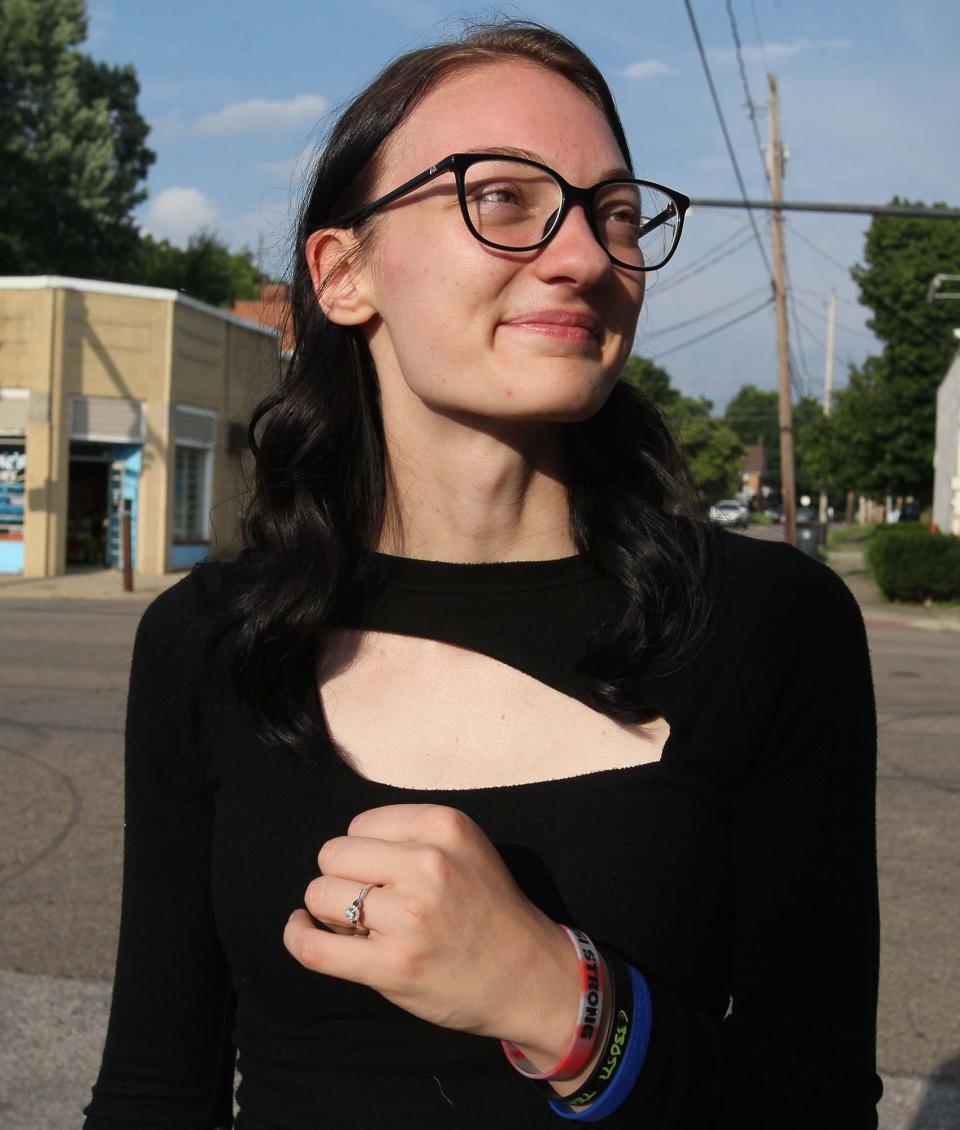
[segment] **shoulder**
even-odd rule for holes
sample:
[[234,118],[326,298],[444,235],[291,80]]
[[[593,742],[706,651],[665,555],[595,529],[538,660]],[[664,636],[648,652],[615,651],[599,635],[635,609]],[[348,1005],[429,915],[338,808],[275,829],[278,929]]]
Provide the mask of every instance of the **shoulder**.
[[202,645],[222,622],[227,608],[230,580],[236,563],[209,560],[197,564],[179,580],[155,597],[145,610],[138,626],[136,646],[140,648],[147,646],[172,652],[171,658]]
[[836,668],[845,665],[861,666],[868,652],[865,628],[859,606],[841,577],[825,564],[784,543],[767,541],[718,530],[712,539],[715,611],[723,650],[751,680],[763,682],[796,667]]
[[801,616],[818,619],[839,617],[861,619],[855,599],[843,580],[826,564],[783,542],[767,541],[718,529],[713,538],[717,595],[720,602],[753,614],[779,620]]

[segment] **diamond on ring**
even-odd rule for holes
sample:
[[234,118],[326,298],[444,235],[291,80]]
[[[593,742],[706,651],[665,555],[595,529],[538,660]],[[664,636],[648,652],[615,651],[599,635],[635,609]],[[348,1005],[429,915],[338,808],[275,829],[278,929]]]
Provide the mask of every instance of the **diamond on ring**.
[[357,896],[349,906],[345,909],[345,917],[352,926],[357,929],[361,929],[360,920],[363,904],[363,900],[370,888],[370,885],[364,885],[361,889]]

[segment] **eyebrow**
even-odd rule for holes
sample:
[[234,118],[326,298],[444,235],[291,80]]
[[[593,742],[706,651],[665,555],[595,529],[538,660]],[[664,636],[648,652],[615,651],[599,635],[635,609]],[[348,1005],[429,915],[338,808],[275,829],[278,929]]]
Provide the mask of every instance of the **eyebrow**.
[[[550,167],[543,157],[534,151],[510,146],[482,146],[469,148],[462,151],[471,154],[483,154],[513,156],[534,161],[540,164]],[[632,172],[621,165],[605,170],[598,178],[598,182],[615,178],[636,179]]]

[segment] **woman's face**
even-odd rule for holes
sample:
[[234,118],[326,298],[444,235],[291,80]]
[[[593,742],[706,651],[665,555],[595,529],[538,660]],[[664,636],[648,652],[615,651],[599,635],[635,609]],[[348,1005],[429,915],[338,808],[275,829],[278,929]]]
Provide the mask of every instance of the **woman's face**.
[[[382,387],[398,379],[427,405],[441,411],[507,420],[574,421],[592,416],[605,402],[629,354],[644,293],[644,274],[613,266],[593,234],[581,207],[572,207],[551,243],[531,253],[502,252],[478,242],[462,220],[452,171],[381,211],[361,285],[374,313],[365,325]],[[550,167],[575,186],[588,186],[626,169],[624,158],[600,109],[559,74],[529,63],[507,61],[475,67],[453,75],[430,93],[389,140],[373,198],[386,193],[452,152],[517,150]],[[549,320],[558,313],[585,316],[591,326],[563,326]]]

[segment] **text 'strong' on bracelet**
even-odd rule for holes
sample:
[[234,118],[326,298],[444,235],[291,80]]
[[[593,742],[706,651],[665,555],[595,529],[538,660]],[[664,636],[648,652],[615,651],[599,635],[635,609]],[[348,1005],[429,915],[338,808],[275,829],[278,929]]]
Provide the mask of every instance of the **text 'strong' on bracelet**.
[[599,952],[587,934],[581,930],[563,926],[578,954],[580,973],[580,1001],[576,1026],[570,1043],[562,1059],[549,1071],[539,1072],[518,1046],[508,1041],[500,1041],[509,1062],[525,1077],[537,1082],[556,1081],[560,1082],[576,1078],[593,1058],[601,1032],[605,983],[605,973]]

